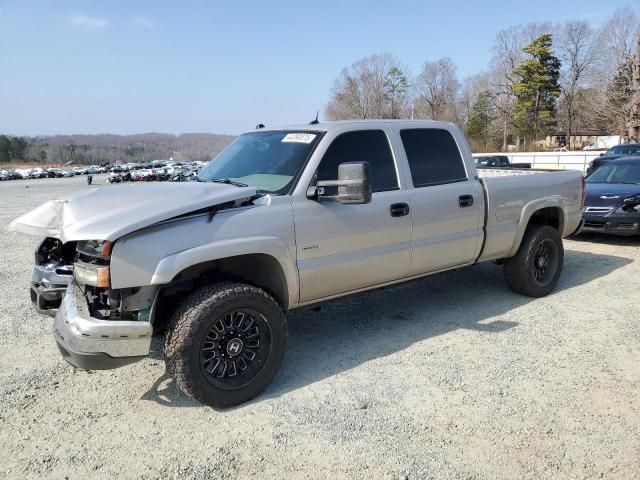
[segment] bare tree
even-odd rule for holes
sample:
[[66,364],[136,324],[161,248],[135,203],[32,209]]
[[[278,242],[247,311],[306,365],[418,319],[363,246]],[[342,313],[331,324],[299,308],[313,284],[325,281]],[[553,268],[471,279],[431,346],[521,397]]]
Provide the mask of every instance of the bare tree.
[[616,65],[622,65],[632,60],[635,50],[636,40],[639,33],[640,26],[638,17],[635,12],[631,7],[626,7],[616,10],[612,16],[603,27],[601,35],[604,37],[606,47]]
[[628,7],[617,10],[601,29],[599,37],[600,52],[598,62],[590,79],[590,85],[594,94],[591,101],[597,110],[599,119],[611,132],[615,132],[624,137],[628,133],[627,126],[633,110],[633,96],[634,92],[633,75],[633,56],[637,39],[640,34],[640,22],[633,9]]
[[[331,98],[326,108],[326,116],[331,119],[356,119],[381,118],[388,116],[389,90],[389,83],[390,73],[394,68],[401,73],[399,62],[395,57],[387,53],[382,54],[375,54],[357,61],[347,68],[343,69],[338,79],[335,81]],[[399,91],[400,85],[396,85],[396,90],[393,97],[396,102]]]
[[565,120],[567,136],[568,148],[572,148],[571,140],[579,107],[578,103],[580,91],[584,88],[584,83],[596,61],[598,57],[598,43],[590,26],[585,21],[569,21],[562,26],[557,49],[564,68],[561,73],[561,103],[561,114]]
[[416,81],[416,89],[417,95],[416,106],[419,116],[439,120],[445,120],[455,122],[460,120],[457,117],[457,109],[456,102],[460,86],[456,73],[456,67],[453,61],[449,57],[444,57],[437,61],[425,63],[421,72]]

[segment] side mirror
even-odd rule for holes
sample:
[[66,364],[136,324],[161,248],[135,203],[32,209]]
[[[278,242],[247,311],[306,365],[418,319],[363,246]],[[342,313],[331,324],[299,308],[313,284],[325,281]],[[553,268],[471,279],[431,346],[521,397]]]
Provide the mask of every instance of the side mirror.
[[[334,200],[344,204],[365,204],[371,202],[372,192],[370,166],[368,162],[345,162],[338,165],[338,180],[322,181],[318,181],[316,185],[310,187],[307,193],[307,197],[319,200]],[[325,187],[338,187],[338,194],[334,196],[325,195]]]

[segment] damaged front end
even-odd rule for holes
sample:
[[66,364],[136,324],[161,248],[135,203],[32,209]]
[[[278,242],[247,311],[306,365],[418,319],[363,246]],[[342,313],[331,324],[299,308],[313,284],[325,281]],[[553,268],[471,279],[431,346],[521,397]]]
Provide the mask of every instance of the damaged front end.
[[91,370],[116,368],[136,361],[148,355],[152,333],[150,318],[151,309],[155,302],[157,294],[157,287],[147,287],[116,289],[112,288],[110,271],[112,242],[99,240],[77,241],[73,273],[73,280],[69,283],[54,323],[54,335],[60,351],[67,362],[79,368]]
[[59,239],[48,237],[40,243],[35,253],[35,264],[32,276],[31,297],[35,308],[40,314],[55,315],[54,336],[60,351],[65,360],[76,367],[89,370],[116,368],[136,361],[148,355],[152,333],[150,320],[151,310],[155,303],[157,287],[148,287],[121,289],[112,289],[110,282],[110,256],[112,243],[104,241],[73,241],[64,243]]
[[[55,316],[54,337],[65,360],[76,367],[89,370],[114,368],[134,362],[149,354],[159,286],[146,284],[132,284],[126,280],[126,274],[112,275],[112,249],[129,234],[148,228],[158,227],[166,222],[181,220],[206,213],[210,221],[219,209],[242,206],[256,198],[256,188],[214,183],[192,182],[168,185],[123,186],[115,196],[110,189],[94,189],[78,192],[63,200],[51,200],[13,220],[7,230],[45,237],[36,250],[31,286],[31,297],[37,312]],[[125,273],[130,266],[122,266]]]

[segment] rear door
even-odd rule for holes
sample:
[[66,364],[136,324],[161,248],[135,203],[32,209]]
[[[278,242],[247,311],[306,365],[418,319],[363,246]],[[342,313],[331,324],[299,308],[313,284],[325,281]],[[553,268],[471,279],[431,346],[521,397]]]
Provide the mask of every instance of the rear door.
[[295,198],[293,204],[300,283],[300,302],[306,302],[375,285],[404,277],[408,274],[411,252],[411,216],[408,208],[409,196],[406,190],[401,190],[400,178],[396,159],[390,146],[387,130],[380,128],[344,132],[333,139],[321,159],[317,169],[318,180],[335,180],[338,176],[338,164],[351,161],[368,161],[371,168],[373,191],[371,203],[361,205],[347,205],[331,201],[318,201],[302,197]]
[[476,259],[483,236],[484,199],[480,183],[466,168],[461,152],[451,132],[441,128],[402,128],[399,133],[409,167],[412,186],[409,190],[411,208],[413,221],[411,275],[416,275],[471,263]]

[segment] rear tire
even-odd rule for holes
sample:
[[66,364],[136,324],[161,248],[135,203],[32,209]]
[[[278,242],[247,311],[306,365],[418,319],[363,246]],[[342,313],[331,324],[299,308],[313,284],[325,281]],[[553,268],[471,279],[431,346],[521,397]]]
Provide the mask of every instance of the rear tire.
[[530,225],[526,231],[518,251],[514,257],[506,260],[503,268],[506,282],[513,291],[531,297],[542,297],[550,293],[555,287],[562,272],[564,253],[562,240],[559,233],[553,227],[542,225]]
[[284,313],[280,305],[266,292],[256,287],[238,283],[219,283],[202,288],[185,299],[174,313],[169,323],[165,344],[165,359],[168,371],[173,374],[177,384],[184,393],[204,404],[220,408],[231,407],[247,401],[259,394],[274,378],[283,360],[287,337],[287,326]]

